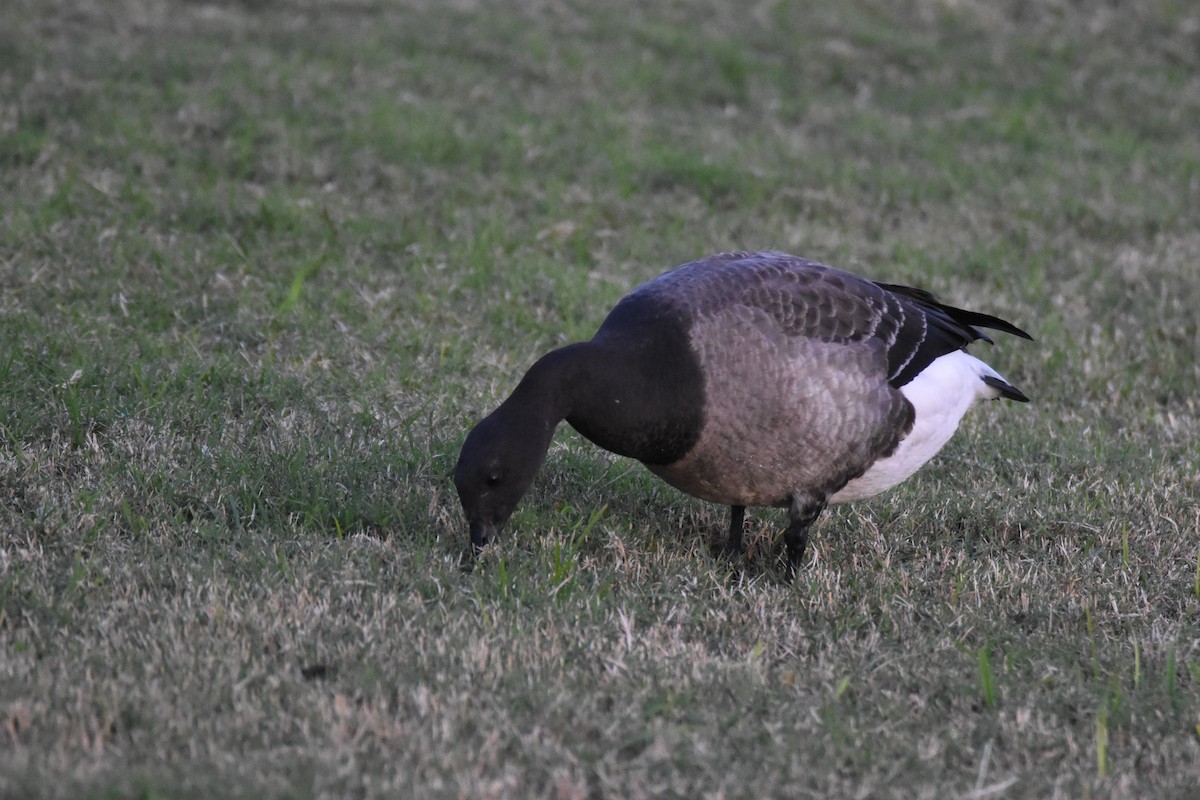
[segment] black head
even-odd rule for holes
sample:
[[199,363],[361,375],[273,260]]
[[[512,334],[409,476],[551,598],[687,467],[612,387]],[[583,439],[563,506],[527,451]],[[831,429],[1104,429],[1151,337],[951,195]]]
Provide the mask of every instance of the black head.
[[522,497],[528,492],[544,459],[554,427],[510,413],[503,406],[478,424],[468,435],[463,445],[454,475],[455,485],[469,526],[472,545],[477,550],[489,544],[515,510]]

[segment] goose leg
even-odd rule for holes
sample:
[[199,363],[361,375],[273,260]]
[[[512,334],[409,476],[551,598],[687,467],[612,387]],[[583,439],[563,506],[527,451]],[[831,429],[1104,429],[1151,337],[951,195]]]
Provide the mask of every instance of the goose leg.
[[787,552],[787,576],[789,580],[793,579],[803,557],[807,544],[809,528],[826,506],[825,498],[815,498],[800,491],[793,495],[789,513],[789,523],[784,535]]
[[723,549],[724,555],[731,557],[741,555],[743,551],[743,539],[745,506],[733,504],[730,508],[730,528]]

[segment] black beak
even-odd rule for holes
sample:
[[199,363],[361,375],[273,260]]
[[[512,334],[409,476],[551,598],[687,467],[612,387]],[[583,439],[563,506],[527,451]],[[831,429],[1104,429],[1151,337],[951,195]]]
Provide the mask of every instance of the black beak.
[[485,547],[493,541],[497,532],[497,527],[489,523],[481,521],[470,521],[470,534],[473,553],[477,554]]

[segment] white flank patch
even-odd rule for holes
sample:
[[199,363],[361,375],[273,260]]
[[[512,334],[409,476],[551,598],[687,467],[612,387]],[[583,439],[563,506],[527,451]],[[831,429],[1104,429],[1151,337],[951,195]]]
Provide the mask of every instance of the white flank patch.
[[871,497],[898,484],[910,476],[938,452],[955,432],[962,417],[976,400],[999,398],[1000,392],[982,381],[985,376],[1001,377],[990,367],[962,349],[939,357],[900,390],[915,409],[914,426],[892,455],[873,464],[863,475],[849,483],[829,499],[830,503],[851,502]]

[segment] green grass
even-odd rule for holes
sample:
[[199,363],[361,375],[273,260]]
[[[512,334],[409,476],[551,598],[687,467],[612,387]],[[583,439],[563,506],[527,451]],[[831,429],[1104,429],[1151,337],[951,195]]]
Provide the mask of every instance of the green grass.
[[[249,2],[144,4],[16,1],[0,7],[0,797],[1189,797],[1200,780],[1200,235],[1200,94],[1196,12],[1186,3],[1146,3],[1109,12],[1053,4],[912,2],[507,4]],[[542,351],[589,336],[610,306],[636,283],[712,250],[785,248],[1001,315],[1031,331],[1037,342],[1001,341],[986,357],[1036,402],[979,408],[940,457],[891,494],[823,517],[795,586],[781,583],[778,511],[751,514],[746,561],[737,569],[708,555],[727,513],[668,489],[638,466],[597,451],[564,425],[535,487],[495,548],[465,572],[466,532],[448,476],[467,428],[499,402]]]

